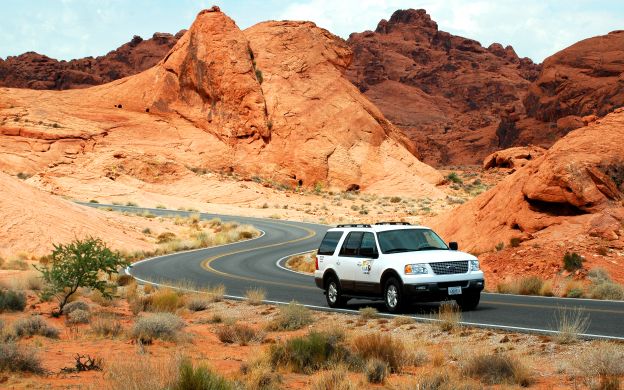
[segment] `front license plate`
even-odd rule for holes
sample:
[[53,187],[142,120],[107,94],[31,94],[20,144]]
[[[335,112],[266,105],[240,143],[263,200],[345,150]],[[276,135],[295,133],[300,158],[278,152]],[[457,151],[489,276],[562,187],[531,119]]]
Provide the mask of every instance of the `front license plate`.
[[448,287],[448,295],[461,295],[462,293],[462,287]]

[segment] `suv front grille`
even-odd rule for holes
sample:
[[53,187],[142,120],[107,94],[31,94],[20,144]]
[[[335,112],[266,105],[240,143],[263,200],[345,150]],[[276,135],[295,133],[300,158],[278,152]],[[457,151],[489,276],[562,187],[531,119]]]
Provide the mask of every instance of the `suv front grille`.
[[434,273],[440,275],[457,274],[468,273],[468,261],[448,261],[450,262],[445,262],[429,263]]

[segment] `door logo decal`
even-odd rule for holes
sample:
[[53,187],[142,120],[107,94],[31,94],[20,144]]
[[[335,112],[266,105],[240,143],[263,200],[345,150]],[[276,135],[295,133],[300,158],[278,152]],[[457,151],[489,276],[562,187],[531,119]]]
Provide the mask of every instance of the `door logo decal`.
[[369,260],[364,260],[362,263],[361,267],[363,274],[370,274],[371,268],[371,261]]

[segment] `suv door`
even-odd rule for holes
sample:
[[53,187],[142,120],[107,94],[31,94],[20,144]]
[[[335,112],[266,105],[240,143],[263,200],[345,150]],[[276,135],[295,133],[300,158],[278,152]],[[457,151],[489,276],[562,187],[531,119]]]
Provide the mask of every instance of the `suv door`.
[[355,291],[355,278],[358,260],[359,247],[361,243],[363,232],[353,231],[348,234],[344,240],[337,259],[340,271],[339,275],[341,286],[344,291]]
[[379,293],[379,268],[378,260],[379,254],[376,241],[375,236],[372,232],[364,232],[358,250],[358,260],[356,264],[357,268],[355,274],[355,287],[357,291],[366,294],[375,294]]

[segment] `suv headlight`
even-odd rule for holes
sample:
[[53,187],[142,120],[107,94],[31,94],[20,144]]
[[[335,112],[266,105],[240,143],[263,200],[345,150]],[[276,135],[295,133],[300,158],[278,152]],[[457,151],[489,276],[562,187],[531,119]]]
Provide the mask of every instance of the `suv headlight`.
[[470,260],[469,264],[470,266],[470,271],[479,271],[480,269],[479,261],[477,260]]
[[411,264],[405,265],[404,270],[404,274],[409,275],[428,274],[428,268],[426,264],[422,263],[418,264]]

